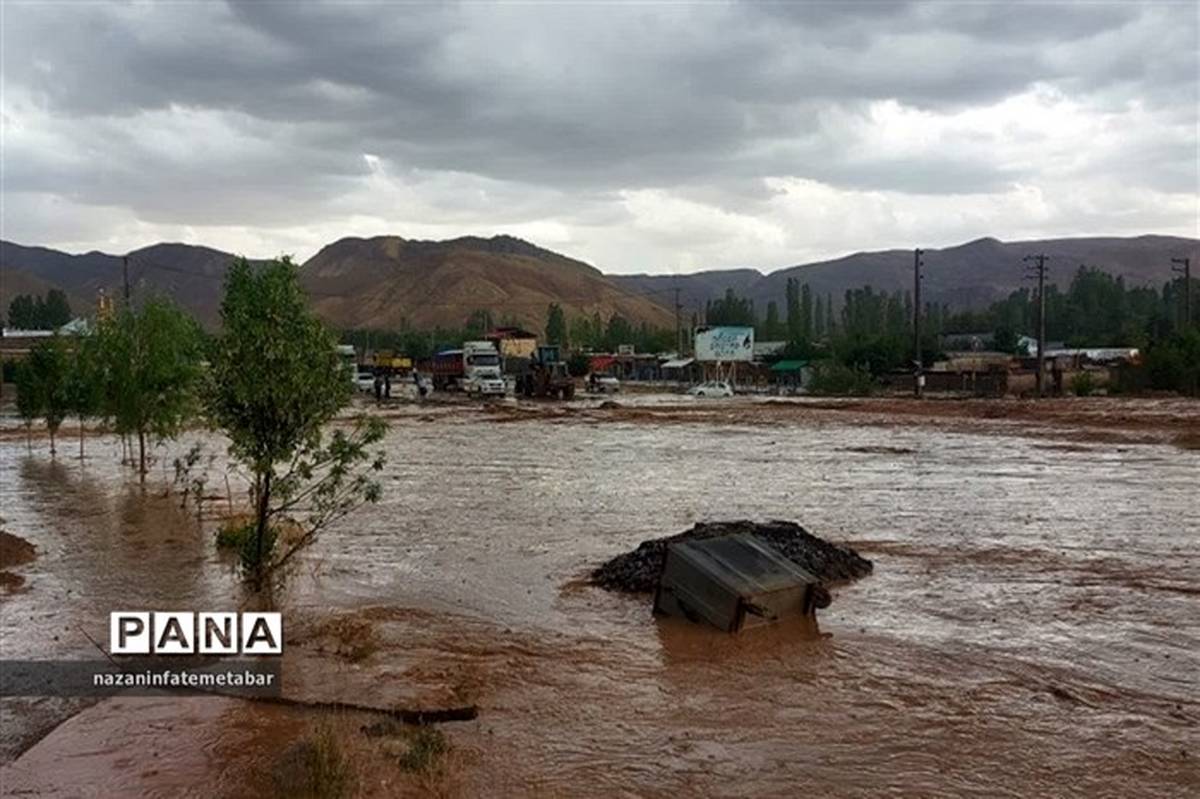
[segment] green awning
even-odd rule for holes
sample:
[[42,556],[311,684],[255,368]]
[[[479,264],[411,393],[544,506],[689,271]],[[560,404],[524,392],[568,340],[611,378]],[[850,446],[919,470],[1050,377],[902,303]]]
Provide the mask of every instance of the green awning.
[[806,360],[782,360],[777,362],[770,367],[770,371],[778,373],[784,373],[799,372],[810,363]]

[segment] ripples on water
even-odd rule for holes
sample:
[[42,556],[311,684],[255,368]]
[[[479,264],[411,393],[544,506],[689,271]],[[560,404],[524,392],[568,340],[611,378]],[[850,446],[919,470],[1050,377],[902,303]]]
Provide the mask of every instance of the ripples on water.
[[[460,734],[480,751],[479,785],[508,786],[513,793],[791,795],[805,788],[835,794],[996,795],[1169,795],[1196,781],[1200,627],[1197,482],[1200,455],[1163,446],[1051,448],[1032,439],[836,424],[755,427],[526,421],[493,424],[462,413],[426,421],[402,417],[388,436],[384,500],[327,532],[287,599],[293,607],[390,606],[423,610],[427,651],[474,666],[488,685],[483,727]],[[102,625],[114,606],[225,606],[238,589],[208,540],[173,500],[145,496],[130,482],[116,489],[115,442],[89,442],[93,458],[82,472],[77,461],[25,457],[23,445],[0,444],[6,528],[38,544],[42,557],[27,571],[30,590],[4,598],[4,653],[74,651],[77,635],[46,643],[43,626]],[[793,518],[817,534],[851,542],[877,563],[875,575],[838,591],[816,637],[785,629],[731,639],[671,621],[653,622],[644,599],[611,595],[573,583],[591,566],[650,537],[678,532],[701,518]],[[478,642],[469,652],[455,651],[459,639]]]

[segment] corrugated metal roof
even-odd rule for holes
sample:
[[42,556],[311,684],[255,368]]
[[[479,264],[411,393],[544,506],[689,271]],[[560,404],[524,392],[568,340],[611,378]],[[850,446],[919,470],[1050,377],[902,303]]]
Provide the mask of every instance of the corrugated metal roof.
[[809,361],[805,360],[782,360],[777,362],[770,367],[770,371],[777,372],[790,372],[799,371],[808,366]]
[[674,359],[664,362],[661,366],[661,368],[668,368],[672,369],[677,368],[682,368],[690,365],[695,362],[693,358],[688,358],[684,359]]
[[816,578],[757,539],[748,535],[735,535],[678,543],[671,547],[719,582],[743,596],[766,593],[790,587],[799,583],[817,583]]

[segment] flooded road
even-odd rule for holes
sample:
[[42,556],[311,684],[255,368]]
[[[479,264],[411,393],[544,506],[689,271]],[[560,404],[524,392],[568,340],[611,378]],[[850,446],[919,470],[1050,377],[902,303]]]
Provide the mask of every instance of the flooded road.
[[[839,413],[738,424],[723,416],[660,424],[640,417],[415,409],[393,413],[383,499],[325,533],[283,599],[286,622],[347,613],[372,625],[380,647],[359,663],[329,662],[302,620],[287,634],[286,691],[385,704],[475,702],[480,720],[445,728],[462,754],[461,790],[468,795],[614,796],[971,795],[1183,796],[1200,785],[1200,453],[1163,443],[1116,444],[1061,428],[1056,438],[951,426],[863,423]],[[192,516],[153,488],[144,495],[118,466],[116,441],[90,440],[88,462],[26,455],[23,441],[0,441],[5,528],[39,547],[21,590],[2,596],[2,656],[89,654],[80,626],[105,641],[107,611],[121,607],[228,608],[241,600],[236,581]],[[876,563],[874,575],[834,591],[834,604],[820,615],[821,636],[781,627],[733,637],[650,616],[649,599],[607,593],[581,583],[590,567],[649,538],[679,532],[700,519],[791,519],[822,537],[848,542]],[[161,720],[162,701],[122,699],[94,706],[35,746],[5,772],[5,782],[42,795],[71,794],[68,784],[41,773],[100,733],[130,726],[130,713]],[[266,741],[282,740],[294,726],[279,714],[224,700],[199,699],[202,747],[231,749],[228,736],[262,725],[236,757],[247,775],[261,762]],[[86,770],[94,784],[178,796],[182,773],[200,773],[204,762],[123,770],[93,755]],[[4,703],[3,741],[14,754],[37,709]],[[220,792],[244,796],[249,784],[225,776]]]

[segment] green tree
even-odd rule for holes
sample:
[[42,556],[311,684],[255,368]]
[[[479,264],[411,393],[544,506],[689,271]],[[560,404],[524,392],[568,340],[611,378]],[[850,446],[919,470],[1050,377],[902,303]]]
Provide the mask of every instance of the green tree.
[[37,401],[39,413],[44,419],[50,439],[50,448],[52,456],[56,454],[56,433],[70,409],[69,377],[71,366],[71,355],[60,336],[54,335],[40,342],[30,350],[27,363],[28,371],[26,390],[30,390]]
[[42,323],[44,329],[56,329],[70,322],[72,318],[71,308],[64,292],[59,289],[50,289],[45,296]]
[[807,341],[811,341],[813,337],[813,330],[814,326],[813,317],[813,304],[811,292],[808,284],[804,283],[801,288],[800,297],[800,335]]
[[[255,505],[254,531],[243,560],[256,587],[315,539],[320,530],[366,501],[377,501],[381,489],[369,472],[383,469],[383,453],[372,456],[367,448],[381,440],[387,428],[380,418],[359,417],[350,432],[338,428],[327,438],[323,429],[349,401],[351,390],[337,359],[334,338],[308,308],[295,265],[288,257],[256,266],[240,258],[227,271],[221,311],[223,330],[213,347],[207,405],[210,418],[230,439],[230,454],[248,468],[253,478]],[[274,553],[275,531],[272,519],[294,519],[302,530],[283,553]]]
[[556,303],[551,303],[548,309],[545,333],[547,343],[566,347],[567,341],[567,327],[565,317],[562,308]]
[[100,325],[97,329],[99,361],[105,387],[104,413],[113,420],[119,434],[136,436],[138,443],[138,471],[143,482],[147,471],[147,443],[155,443],[175,437],[196,410],[196,390],[201,372],[203,338],[195,321],[167,300],[151,299],[138,312],[125,308],[113,319]]
[[785,294],[785,308],[788,336],[789,340],[799,341],[802,334],[802,325],[800,307],[799,283],[797,279],[789,277],[786,281]]
[[17,412],[26,429],[27,437],[27,449],[32,450],[31,434],[33,423],[41,417],[44,404],[44,399],[41,392],[42,388],[28,360],[17,363],[15,378],[17,392],[16,401]]
[[31,295],[23,294],[14,297],[10,304],[8,311],[8,326],[17,329],[36,329],[36,312],[34,299]]
[[714,326],[753,326],[756,321],[753,303],[750,299],[738,297],[732,288],[727,288],[723,297],[716,300],[709,301],[706,306],[706,324]]
[[623,317],[615,313],[610,319],[605,330],[603,343],[605,349],[614,353],[620,345],[634,343],[634,331],[632,325]]
[[471,313],[467,320],[464,333],[468,339],[478,338],[490,330],[494,327],[494,318],[492,312],[486,309],[480,309]]
[[765,319],[763,326],[762,336],[767,340],[777,340],[779,336],[783,334],[783,327],[779,317],[778,306],[775,301],[768,301]]
[[84,459],[85,421],[101,413],[104,405],[105,385],[103,364],[101,355],[100,340],[97,336],[77,336],[74,343],[67,386],[70,410],[79,420],[79,458]]

